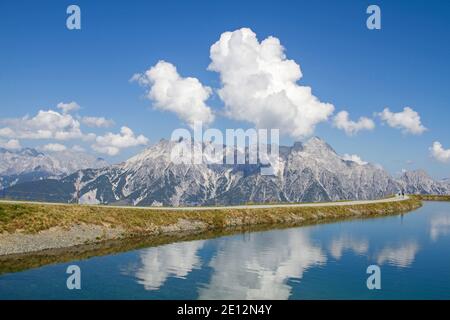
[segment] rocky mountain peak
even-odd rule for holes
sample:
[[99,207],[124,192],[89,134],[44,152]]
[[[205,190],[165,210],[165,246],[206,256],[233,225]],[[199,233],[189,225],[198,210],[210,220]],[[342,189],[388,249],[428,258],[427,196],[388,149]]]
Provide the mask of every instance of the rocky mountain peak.
[[43,153],[36,150],[37,149],[29,148],[23,148],[16,152],[17,154],[21,154],[21,155],[33,157],[41,156],[45,155]]
[[413,171],[404,172],[400,177],[399,182],[404,190],[408,193],[413,194],[448,194],[450,191],[450,184],[442,181],[435,181],[428,175],[426,171],[422,170],[417,170]]
[[417,180],[432,180],[432,179],[425,170],[422,169],[418,169],[418,170],[407,171],[402,174],[402,176],[404,179]]
[[307,141],[303,144],[305,152],[306,151],[316,153],[322,153],[326,152],[326,153],[330,152],[336,154],[335,150],[326,142],[320,138],[316,136],[314,136]]
[[25,148],[16,150],[3,149],[0,153],[0,174],[1,180],[0,185],[0,189],[8,186],[10,182],[18,183],[30,180],[34,180],[51,177],[55,178],[67,175],[81,169],[106,167],[110,165],[105,160],[86,153],[73,151],[69,149],[61,151],[49,152],[45,153],[32,148]]

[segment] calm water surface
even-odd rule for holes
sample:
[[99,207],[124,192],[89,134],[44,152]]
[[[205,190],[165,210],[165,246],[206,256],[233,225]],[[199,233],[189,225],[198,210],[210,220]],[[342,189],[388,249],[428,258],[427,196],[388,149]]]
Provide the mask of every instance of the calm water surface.
[[[450,299],[450,203],[428,202],[423,208],[402,216],[350,221],[280,230],[248,233],[212,239],[176,243],[85,260],[46,266],[40,268],[0,276],[0,299],[172,299],[342,299],[346,298],[367,299]],[[68,290],[66,286],[66,268],[74,263],[81,268],[81,290]],[[367,277],[366,268],[373,264],[380,265],[382,290],[368,290],[366,284]]]

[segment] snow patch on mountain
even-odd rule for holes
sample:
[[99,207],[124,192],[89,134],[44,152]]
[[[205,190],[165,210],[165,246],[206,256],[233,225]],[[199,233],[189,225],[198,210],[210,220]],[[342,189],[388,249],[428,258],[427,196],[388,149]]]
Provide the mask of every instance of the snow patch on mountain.
[[93,189],[83,194],[79,199],[79,203],[82,204],[99,204],[100,202],[97,198],[97,189]]

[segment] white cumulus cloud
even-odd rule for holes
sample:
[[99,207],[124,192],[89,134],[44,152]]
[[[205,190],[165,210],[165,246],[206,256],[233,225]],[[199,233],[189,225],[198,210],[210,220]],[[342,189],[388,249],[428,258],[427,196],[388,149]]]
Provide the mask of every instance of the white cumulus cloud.
[[152,67],[143,74],[137,74],[132,77],[131,81],[137,81],[143,86],[148,88],[147,97],[154,102],[154,106],[158,109],[175,113],[178,117],[192,127],[196,121],[200,121],[205,125],[211,124],[215,118],[211,109],[206,103],[212,92],[211,88],[202,85],[197,78],[180,76],[175,66],[165,61],[159,61],[156,65]]
[[359,156],[354,154],[352,155],[348,154],[344,154],[342,157],[343,160],[347,161],[351,161],[356,163],[360,165],[364,165],[368,164],[368,162],[361,160],[363,159]]
[[8,149],[20,149],[21,147],[20,141],[16,139],[12,139],[5,141],[0,139],[0,147]]
[[62,110],[63,113],[68,113],[74,111],[76,111],[80,109],[80,107],[77,103],[73,101],[74,102],[65,103],[61,102],[57,104],[57,108]]
[[333,125],[337,128],[345,131],[346,134],[350,136],[353,135],[362,130],[372,130],[376,127],[374,121],[366,117],[360,117],[358,121],[353,121],[349,119],[349,113],[346,111],[340,111],[334,118]]
[[85,149],[82,147],[78,145],[74,145],[71,149],[76,152],[85,152]]
[[96,127],[100,128],[104,127],[105,128],[114,125],[114,121],[110,119],[105,119],[107,118],[101,117],[86,116],[81,118],[81,122],[87,126],[92,127]]
[[52,143],[44,145],[41,149],[45,151],[56,152],[63,151],[67,149],[68,148],[64,145],[56,143]]
[[444,149],[441,143],[436,141],[436,142],[433,143],[432,147],[430,147],[430,151],[433,157],[437,160],[445,163],[450,161],[450,149]]
[[220,73],[222,87],[217,91],[225,106],[227,115],[233,119],[246,121],[252,123],[259,128],[278,128],[281,132],[296,138],[312,135],[317,124],[327,120],[334,110],[334,105],[327,103],[322,103],[313,95],[310,87],[297,85],[297,81],[301,79],[302,73],[299,66],[295,61],[287,59],[284,53],[284,48],[278,39],[271,36],[260,42],[253,31],[247,28],[243,28],[232,32],[226,32],[221,35],[219,40],[211,46],[210,51],[211,62],[208,69]]
[[120,131],[120,133],[116,134],[110,132],[102,136],[97,136],[95,143],[91,146],[95,151],[113,156],[119,154],[120,150],[126,148],[141,145],[145,145],[148,143],[148,139],[142,135],[136,136],[130,128],[123,126]]
[[58,140],[79,139],[89,139],[93,138],[92,134],[84,135],[80,128],[80,122],[69,114],[60,113],[52,110],[41,110],[33,117],[26,116],[21,118],[8,119],[1,121],[7,126],[0,129],[0,136],[7,138],[18,139],[54,139]]
[[410,107],[405,107],[402,112],[394,113],[389,110],[389,108],[384,108],[383,112],[379,113],[380,118],[385,122],[392,128],[402,129],[402,133],[408,133],[416,135],[420,135],[428,129],[422,125],[420,115]]

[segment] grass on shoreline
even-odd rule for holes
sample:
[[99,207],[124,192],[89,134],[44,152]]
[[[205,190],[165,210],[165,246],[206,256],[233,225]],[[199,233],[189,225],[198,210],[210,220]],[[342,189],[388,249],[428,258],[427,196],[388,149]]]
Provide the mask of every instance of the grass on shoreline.
[[450,201],[450,195],[413,195],[412,197],[422,201]]
[[0,233],[27,233],[31,234],[54,227],[69,228],[76,224],[90,224],[103,226],[109,228],[123,228],[127,234],[158,234],[163,232],[164,227],[176,226],[181,221],[189,223],[200,223],[204,229],[218,229],[235,226],[308,222],[329,219],[364,216],[386,215],[409,211],[422,206],[419,198],[412,198],[404,201],[344,206],[310,207],[287,207],[248,209],[234,209],[191,211],[138,210],[123,208],[89,206],[85,205],[71,205],[63,206],[43,204],[14,204],[0,203]]

